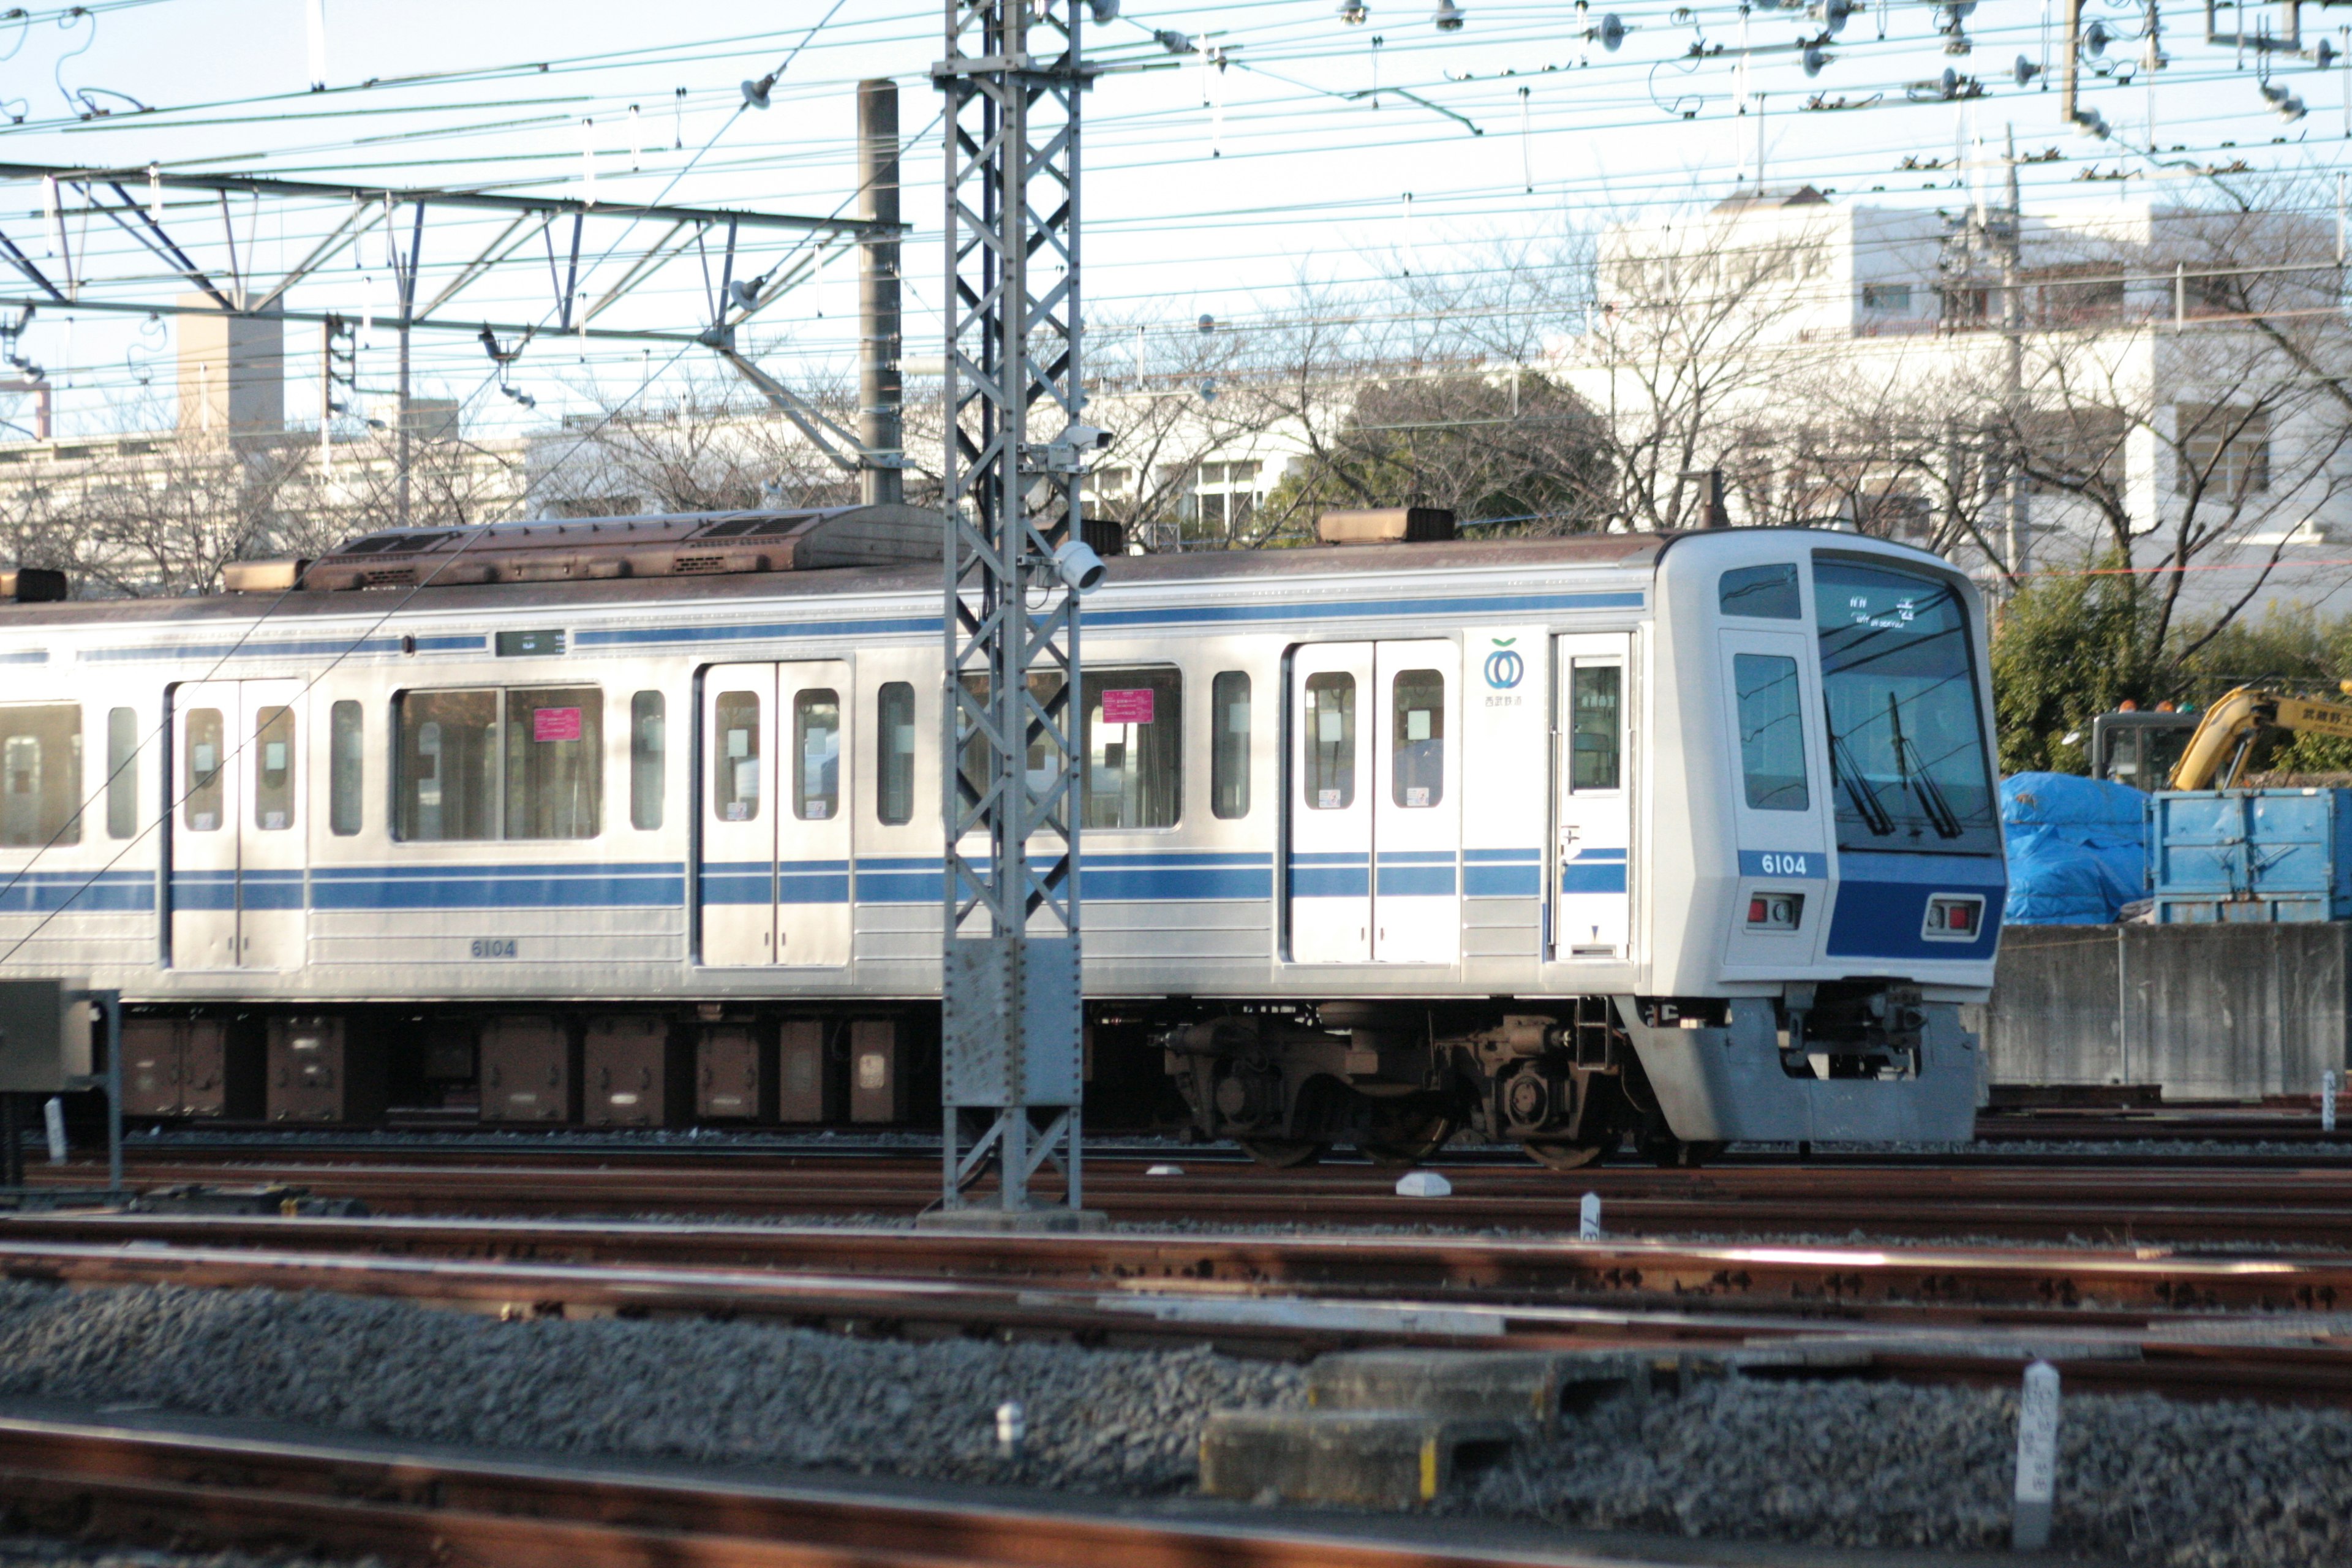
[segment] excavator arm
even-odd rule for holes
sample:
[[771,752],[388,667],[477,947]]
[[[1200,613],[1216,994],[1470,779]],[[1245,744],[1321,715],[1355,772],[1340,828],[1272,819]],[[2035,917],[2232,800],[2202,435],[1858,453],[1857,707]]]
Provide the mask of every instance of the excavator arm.
[[2206,710],[2167,784],[2171,790],[2206,790],[2219,784],[2225,789],[2236,778],[2250,742],[2265,727],[2352,738],[2352,706],[2326,703],[2242,686],[2231,691]]

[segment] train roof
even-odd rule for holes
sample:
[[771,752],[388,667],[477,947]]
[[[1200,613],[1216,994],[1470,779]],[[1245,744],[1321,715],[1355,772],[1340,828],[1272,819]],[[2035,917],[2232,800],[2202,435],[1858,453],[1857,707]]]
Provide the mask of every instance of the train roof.
[[[197,597],[87,600],[0,605],[0,630],[52,626],[190,624],[262,618],[279,623],[355,616],[419,616],[690,602],[704,605],[811,599],[854,594],[880,595],[938,592],[941,569],[927,563],[919,565],[851,566],[712,575],[648,576],[371,587],[331,592],[224,593]],[[1401,582],[1430,574],[1572,567],[1645,570],[1673,542],[1701,536],[1692,532],[1627,532],[1539,538],[1124,555],[1108,559],[1104,587],[1146,587],[1285,579],[1392,577]],[[1740,529],[1732,532],[1751,539],[1759,532],[1796,532],[1848,545],[1885,543],[1831,531]]]

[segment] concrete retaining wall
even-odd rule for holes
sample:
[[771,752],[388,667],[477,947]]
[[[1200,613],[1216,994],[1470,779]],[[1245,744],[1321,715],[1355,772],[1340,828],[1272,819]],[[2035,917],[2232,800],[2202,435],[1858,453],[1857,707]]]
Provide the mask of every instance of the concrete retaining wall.
[[2324,1069],[2346,1068],[2352,1028],[2352,922],[2252,925],[2008,927],[2002,931],[1994,996],[1979,1016],[1989,1077],[1997,1083],[2158,1083],[2169,1099],[2252,1098],[2273,1094],[2315,1092]]

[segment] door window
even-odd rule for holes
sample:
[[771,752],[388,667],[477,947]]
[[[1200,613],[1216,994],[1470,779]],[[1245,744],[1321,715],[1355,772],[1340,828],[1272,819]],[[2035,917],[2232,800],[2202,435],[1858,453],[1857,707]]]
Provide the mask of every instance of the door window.
[[1747,804],[1754,809],[1786,811],[1807,811],[1810,803],[1800,702],[1798,663],[1793,658],[1738,652],[1733,658],[1740,747]]
[[1392,681],[1393,719],[1391,771],[1393,804],[1408,810],[1440,805],[1444,797],[1444,677],[1433,668],[1398,671]]
[[290,706],[271,706],[259,709],[256,721],[255,758],[254,826],[264,831],[281,831],[293,827],[295,819],[295,721]]
[[1615,664],[1588,664],[1580,661],[1572,666],[1570,689],[1571,720],[1570,790],[1612,791],[1621,787],[1622,749],[1622,666]]
[[1355,679],[1345,670],[1311,673],[1306,682],[1307,735],[1306,739],[1306,803],[1311,810],[1344,810],[1351,807],[1355,790]]
[[761,724],[761,699],[755,692],[729,690],[719,695],[715,706],[717,755],[713,766],[713,805],[719,821],[734,822],[755,820],[760,812]]
[[[226,728],[221,710],[206,708],[189,710],[186,718],[184,793],[184,826],[193,832],[214,832],[224,826],[226,745]],[[8,738],[6,758],[12,806],[17,772],[18,737]]]
[[802,820],[828,821],[837,815],[839,798],[840,709],[838,692],[828,688],[799,691],[793,702],[793,796],[795,815]]

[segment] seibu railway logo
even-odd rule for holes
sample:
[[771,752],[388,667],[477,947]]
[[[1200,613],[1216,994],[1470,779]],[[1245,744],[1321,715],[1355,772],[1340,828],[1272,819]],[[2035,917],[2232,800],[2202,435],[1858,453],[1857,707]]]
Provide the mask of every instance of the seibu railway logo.
[[1485,661],[1484,671],[1486,681],[1490,688],[1496,690],[1509,690],[1518,686],[1524,677],[1525,664],[1523,658],[1510,647],[1516,639],[1493,639],[1495,649]]

